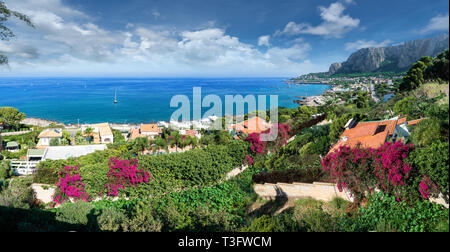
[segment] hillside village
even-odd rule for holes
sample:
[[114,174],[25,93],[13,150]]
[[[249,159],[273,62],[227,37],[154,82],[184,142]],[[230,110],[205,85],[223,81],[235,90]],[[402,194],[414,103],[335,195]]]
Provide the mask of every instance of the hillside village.
[[[51,231],[238,231],[249,232],[302,231],[448,231],[448,131],[449,127],[448,110],[448,70],[443,72],[437,67],[444,59],[448,67],[448,50],[435,58],[425,57],[415,64],[390,90],[394,95],[389,99],[375,99],[369,90],[351,88],[330,93],[331,98],[323,104],[293,108],[279,108],[278,122],[271,121],[270,116],[251,113],[223,130],[211,130],[212,125],[223,118],[212,117],[190,122],[160,122],[151,124],[121,125],[110,123],[64,125],[53,123],[46,125],[26,125],[21,123],[25,115],[12,108],[0,108],[2,155],[0,163],[0,211],[1,228],[16,230]],[[275,128],[279,131],[276,140],[271,142],[262,142],[259,135],[269,133]],[[8,120],[5,115],[15,114],[15,120]],[[411,214],[421,209],[426,209],[421,215]],[[419,79],[413,73],[422,72]],[[39,214],[40,220],[30,217]],[[27,209],[21,213],[14,209]],[[77,208],[77,216],[72,215]]]

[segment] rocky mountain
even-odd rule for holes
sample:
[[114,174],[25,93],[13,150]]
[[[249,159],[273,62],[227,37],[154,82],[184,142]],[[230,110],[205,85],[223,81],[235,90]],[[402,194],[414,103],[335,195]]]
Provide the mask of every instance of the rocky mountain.
[[441,52],[449,48],[449,37],[446,33],[432,38],[420,39],[406,42],[402,44],[393,46],[376,48],[367,48],[361,49],[354,53],[343,63],[333,63],[330,67],[328,74],[349,73],[376,72],[402,72],[408,70],[411,65],[425,55],[434,57]]

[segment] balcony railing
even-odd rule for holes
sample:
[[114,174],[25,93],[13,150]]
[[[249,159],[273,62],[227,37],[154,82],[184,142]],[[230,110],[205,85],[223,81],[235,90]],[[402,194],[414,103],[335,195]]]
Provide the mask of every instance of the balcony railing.
[[25,161],[11,160],[10,163],[10,167],[12,168],[14,175],[30,175],[35,173],[36,171],[36,167],[39,162],[40,161]]

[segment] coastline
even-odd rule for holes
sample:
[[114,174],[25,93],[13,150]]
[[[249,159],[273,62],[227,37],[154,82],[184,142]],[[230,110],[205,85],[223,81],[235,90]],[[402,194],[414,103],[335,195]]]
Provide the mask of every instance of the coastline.
[[309,82],[306,80],[296,80],[288,79],[290,80],[285,80],[283,81],[287,84],[305,85],[327,85],[334,86],[335,84],[329,82],[323,81],[317,81]]
[[325,97],[324,95],[328,93],[333,93],[337,91],[335,89],[334,91],[335,84],[323,82],[316,82],[312,83],[301,81],[302,82],[295,80],[285,80],[286,84],[291,85],[289,84],[300,85],[325,85],[330,86],[330,88],[326,90],[321,94],[319,95],[301,96],[297,96],[295,100],[292,102],[300,106],[312,106],[310,107],[320,106],[325,104],[325,100],[324,102]]

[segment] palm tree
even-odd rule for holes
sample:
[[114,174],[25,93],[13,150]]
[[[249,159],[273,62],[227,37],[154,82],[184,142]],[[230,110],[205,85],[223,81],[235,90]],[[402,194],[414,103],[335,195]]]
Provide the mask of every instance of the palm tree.
[[155,146],[156,151],[163,149],[167,149],[167,144],[166,140],[162,139],[164,138],[158,137],[152,142],[156,145]]
[[89,143],[91,143],[93,134],[94,133],[94,129],[90,127],[89,127],[85,129],[84,132],[84,134],[89,138],[88,142],[89,140]]
[[180,146],[181,142],[181,135],[177,132],[175,131],[171,133],[171,135],[173,138],[171,146],[175,146],[176,148],[176,152],[178,152],[178,147]]

